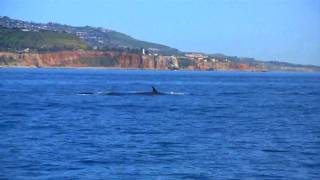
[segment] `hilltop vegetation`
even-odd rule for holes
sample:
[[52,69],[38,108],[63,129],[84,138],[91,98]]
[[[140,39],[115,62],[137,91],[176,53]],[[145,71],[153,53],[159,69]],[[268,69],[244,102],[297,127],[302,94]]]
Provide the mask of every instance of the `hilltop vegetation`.
[[[109,31],[107,35],[109,44],[105,46],[114,47],[126,47],[134,49],[143,48],[149,51],[155,52],[159,51],[158,52],[164,55],[168,55],[177,54],[178,52],[178,50],[164,45],[154,43],[143,41],[138,40],[133,38],[132,37],[125,34],[113,31]],[[157,49],[157,51],[153,51],[152,49]]]
[[103,28],[94,27],[86,26],[81,27],[77,27],[55,23],[45,23],[47,24],[40,23],[36,23],[18,20],[12,19],[8,17],[4,16],[0,18],[0,26],[8,28],[14,28],[25,29],[31,31],[39,31],[43,30],[59,32],[65,32],[69,34],[77,37],[84,41],[88,45],[93,48],[102,49],[120,48],[129,49],[139,49],[143,48],[147,50],[152,53],[167,55],[171,55],[179,53],[177,49],[169,47],[164,45],[138,40],[132,37],[122,33],[116,31]]
[[11,29],[0,27],[0,50],[8,51],[19,51],[28,48],[33,51],[43,52],[50,51],[71,50],[82,49],[86,49],[89,47],[78,38],[72,35],[62,32],[58,32],[48,31],[42,30],[37,32],[33,31],[23,31],[20,29]]

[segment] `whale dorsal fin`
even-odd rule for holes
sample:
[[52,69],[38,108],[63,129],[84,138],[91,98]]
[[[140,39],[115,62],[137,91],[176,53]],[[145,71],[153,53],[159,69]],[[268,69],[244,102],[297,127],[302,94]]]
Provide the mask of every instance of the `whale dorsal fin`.
[[152,92],[154,93],[158,93],[158,92],[152,85]]

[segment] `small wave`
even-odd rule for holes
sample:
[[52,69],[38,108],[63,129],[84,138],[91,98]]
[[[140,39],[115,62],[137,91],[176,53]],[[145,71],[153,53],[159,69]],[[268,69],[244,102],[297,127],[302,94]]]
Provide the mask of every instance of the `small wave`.
[[96,93],[88,92],[80,92],[82,93],[78,93],[78,95],[94,95]]
[[170,92],[167,94],[174,95],[186,95],[186,93],[180,92]]

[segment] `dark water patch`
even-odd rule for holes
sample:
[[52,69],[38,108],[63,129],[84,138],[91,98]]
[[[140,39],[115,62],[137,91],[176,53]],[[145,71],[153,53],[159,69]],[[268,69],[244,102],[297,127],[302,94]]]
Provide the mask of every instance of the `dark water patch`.
[[232,92],[221,92],[216,95],[221,96],[229,96],[244,95],[251,95],[256,93],[254,92],[249,92],[247,91],[243,92],[236,91]]
[[38,124],[40,125],[34,125],[30,126],[30,129],[33,130],[50,130],[48,129],[56,130],[60,128],[60,126],[58,125],[52,124],[48,125],[44,125]]
[[[157,151],[149,152],[148,154],[154,157],[158,157],[161,158],[166,157],[170,157],[174,158],[175,156],[180,154],[180,152],[179,151],[175,151],[171,150],[169,151]],[[163,159],[166,161],[170,161],[173,159]]]
[[306,93],[309,95],[313,95],[319,97],[320,96],[320,92],[315,92],[317,91],[313,92]]
[[154,144],[162,148],[165,147],[163,148],[172,147],[185,147],[186,145],[181,143],[173,142],[158,142],[154,143]]
[[38,106],[30,106],[25,108],[31,111],[41,111],[46,110],[46,107]]
[[171,112],[175,112],[179,110],[178,108],[169,108],[170,113]]
[[22,120],[13,119],[15,120],[10,119],[12,120],[4,120],[0,121],[0,130],[5,131],[9,130],[13,130],[15,128],[20,125],[21,121]]
[[219,110],[229,108],[226,106],[216,106],[212,108],[215,110]]
[[200,180],[209,180],[210,178],[210,176],[204,174],[200,174],[184,173],[172,173],[167,175],[169,176],[167,177],[179,178],[177,179],[193,180],[195,179]]
[[21,117],[27,117],[30,115],[23,113],[8,113],[5,115],[12,117],[18,117],[16,118]]
[[137,135],[152,135],[163,134],[162,132],[154,131],[150,131],[134,130],[125,130],[121,131],[122,134]]
[[125,164],[125,160],[115,160],[117,159],[111,160],[104,159],[94,160],[88,159],[86,160],[81,160],[77,162],[79,163],[87,166],[98,165],[102,165],[102,166],[114,164],[115,165]]
[[48,103],[47,103],[46,107],[50,107],[48,108],[55,107],[53,108],[59,107],[63,105],[62,103],[54,102],[50,102]]
[[263,149],[262,151],[266,152],[275,153],[287,153],[292,152],[287,150],[283,150],[269,149]]
[[134,104],[105,104],[101,106],[106,107],[108,107],[121,110],[122,109],[127,109],[125,110],[134,109],[139,109],[146,108],[146,106]]
[[35,105],[30,102],[13,102],[8,105],[14,108],[23,108]]
[[294,92],[288,91],[290,92],[279,92],[279,94],[283,95],[287,95],[300,96],[304,96],[308,95],[313,96],[319,96],[320,94],[319,92],[306,92],[302,91]]
[[319,169],[320,167],[320,163],[307,163],[303,162],[305,163],[299,163],[305,167],[311,168],[314,169]]
[[[306,152],[304,151],[300,153],[304,156],[313,156],[314,157],[315,156],[320,156],[319,153],[315,151],[316,152]],[[320,158],[320,157],[319,157],[319,158]]]
[[280,175],[276,175],[262,174],[256,174],[258,175],[254,175],[253,178],[256,178],[261,179],[259,178],[264,179],[272,179],[276,180],[277,179],[282,179],[286,177]]

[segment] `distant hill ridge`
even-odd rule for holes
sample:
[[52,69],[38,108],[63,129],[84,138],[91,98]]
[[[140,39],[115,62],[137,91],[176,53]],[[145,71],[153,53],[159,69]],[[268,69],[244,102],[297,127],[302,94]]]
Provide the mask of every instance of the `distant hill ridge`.
[[41,30],[37,32],[31,31],[25,31],[16,28],[12,29],[5,28],[0,26],[0,51],[20,51],[25,49],[40,52],[51,52],[65,50],[69,50],[86,49],[88,48],[87,44],[83,42],[78,38],[72,35],[68,34],[64,32],[57,32],[51,31]]
[[89,26],[77,27],[55,23],[38,23],[30,22],[19,20],[12,19],[6,16],[2,16],[0,19],[0,26],[8,28],[16,28],[21,29],[27,31],[39,31],[44,30],[61,32],[65,32],[72,35],[76,36],[85,42],[91,47],[95,49],[114,48],[120,48],[139,49],[143,48],[150,52],[162,54],[167,55],[177,54],[179,52],[177,49],[169,47],[164,45],[138,40],[127,35],[116,31],[103,28],[91,27]]

